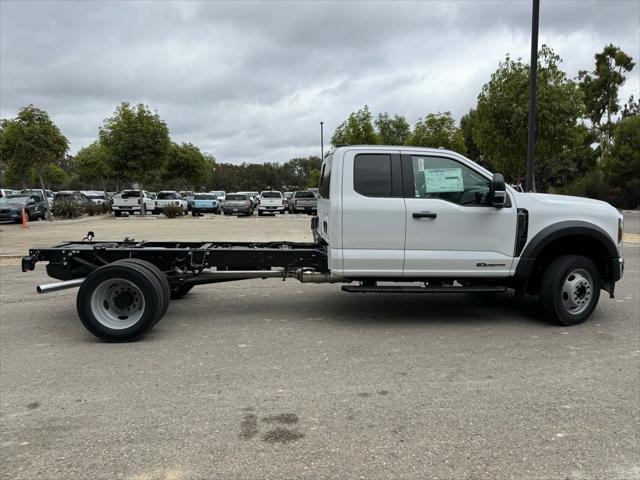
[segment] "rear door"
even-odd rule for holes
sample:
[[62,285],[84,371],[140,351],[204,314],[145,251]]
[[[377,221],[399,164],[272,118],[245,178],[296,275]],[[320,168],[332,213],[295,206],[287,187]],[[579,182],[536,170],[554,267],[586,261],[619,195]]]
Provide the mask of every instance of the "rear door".
[[517,214],[513,199],[508,198],[505,208],[496,208],[488,203],[490,180],[486,173],[474,168],[472,163],[444,155],[404,154],[402,160],[406,201],[406,239],[404,277],[441,277],[448,276],[471,277],[504,277],[509,275],[515,245]]
[[370,153],[355,149],[345,152],[342,167],[342,239],[343,275],[357,277],[402,276],[403,268],[406,215],[405,200],[402,193],[402,178],[399,152],[379,150]]

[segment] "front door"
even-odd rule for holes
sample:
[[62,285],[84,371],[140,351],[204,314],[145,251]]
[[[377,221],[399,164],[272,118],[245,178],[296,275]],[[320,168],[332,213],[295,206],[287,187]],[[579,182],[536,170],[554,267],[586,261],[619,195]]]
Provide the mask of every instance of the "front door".
[[486,173],[457,158],[432,155],[406,154],[401,157],[404,175],[406,210],[406,236],[404,277],[505,277],[509,275],[514,253],[517,217],[516,207],[511,199],[507,199],[507,206],[503,208],[494,208],[489,201],[490,180]]

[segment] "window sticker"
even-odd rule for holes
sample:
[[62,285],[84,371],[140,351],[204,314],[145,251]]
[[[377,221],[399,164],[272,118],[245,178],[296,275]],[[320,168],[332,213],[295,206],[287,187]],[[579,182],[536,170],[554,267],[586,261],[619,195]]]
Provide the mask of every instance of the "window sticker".
[[428,169],[424,170],[426,189],[427,193],[463,192],[464,190],[462,174],[462,168],[440,168],[438,169]]
[[418,158],[417,159],[418,163],[417,165],[418,171],[422,172],[425,170],[424,163],[424,158],[420,157]]

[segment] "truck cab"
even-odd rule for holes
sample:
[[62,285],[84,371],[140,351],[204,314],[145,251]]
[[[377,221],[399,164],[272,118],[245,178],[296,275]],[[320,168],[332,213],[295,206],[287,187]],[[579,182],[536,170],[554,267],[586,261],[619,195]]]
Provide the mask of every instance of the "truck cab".
[[[605,202],[584,198],[519,192],[504,183],[503,179],[463,156],[449,150],[407,147],[349,146],[335,149],[326,155],[321,168],[316,237],[327,246],[328,266],[334,276],[376,281],[390,279],[435,281],[439,279],[469,283],[501,283],[528,293],[539,293],[544,274],[554,261],[563,256],[572,255],[587,259],[597,266],[598,281],[591,279],[591,291],[599,285],[612,294],[614,284],[622,273],[622,214]],[[567,284],[567,293],[574,293]]]

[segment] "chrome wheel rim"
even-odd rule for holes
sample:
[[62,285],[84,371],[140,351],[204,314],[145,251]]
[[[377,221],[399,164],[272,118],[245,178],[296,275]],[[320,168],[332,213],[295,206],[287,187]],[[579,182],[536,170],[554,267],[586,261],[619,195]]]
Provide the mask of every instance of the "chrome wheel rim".
[[133,282],[120,278],[103,281],[94,291],[91,298],[91,307],[93,314],[97,321],[107,328],[117,330],[122,330],[130,327],[136,324],[141,318],[144,312],[145,306],[144,297],[141,290]]
[[575,269],[567,274],[563,283],[561,293],[563,305],[567,312],[574,315],[579,315],[589,308],[593,294],[593,281],[589,272],[584,269]]

